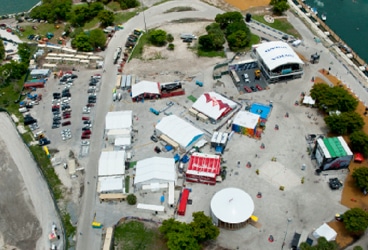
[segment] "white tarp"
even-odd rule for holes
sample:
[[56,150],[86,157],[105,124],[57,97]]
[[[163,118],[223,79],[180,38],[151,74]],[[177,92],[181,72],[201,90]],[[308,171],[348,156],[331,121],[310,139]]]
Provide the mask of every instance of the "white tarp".
[[207,92],[200,96],[197,100],[192,106],[194,109],[202,113],[210,118],[214,120],[217,120],[227,113],[236,108],[237,104],[234,102],[226,98],[221,95],[214,92]]
[[336,231],[329,226],[325,223],[322,225],[313,232],[313,236],[317,239],[320,237],[325,237],[327,241],[331,241],[335,240],[337,235]]
[[178,117],[174,115],[170,115],[162,118],[156,126],[156,130],[167,136],[171,139],[178,143],[182,148],[186,148],[190,146],[199,139],[203,136],[203,132],[189,123]]
[[134,185],[139,189],[143,185],[154,183],[165,183],[172,182],[176,183],[177,177],[175,166],[175,162],[174,158],[151,157],[153,158],[149,158],[142,160],[138,161],[136,167],[136,172],[134,180]]
[[141,81],[133,85],[132,86],[132,98],[134,98],[140,95],[145,93],[154,94],[160,94],[160,90],[159,83],[157,82],[145,81]]
[[114,129],[131,129],[132,125],[132,111],[127,110],[129,111],[124,111],[108,112],[105,118],[105,130],[108,131]]
[[97,192],[100,193],[123,193],[124,183],[124,177],[122,176],[111,176],[109,177],[99,177],[99,183]]
[[303,104],[314,105],[315,104],[315,100],[310,96],[304,96],[303,100]]
[[270,70],[273,70],[278,67],[282,65],[291,64],[304,64],[297,54],[294,51],[287,43],[279,41],[273,41],[271,42],[263,43],[259,45],[256,49],[257,53],[259,56],[264,62]]
[[125,151],[102,151],[99,159],[98,172],[98,176],[107,176],[120,175],[124,175],[125,171],[125,163],[126,155]]

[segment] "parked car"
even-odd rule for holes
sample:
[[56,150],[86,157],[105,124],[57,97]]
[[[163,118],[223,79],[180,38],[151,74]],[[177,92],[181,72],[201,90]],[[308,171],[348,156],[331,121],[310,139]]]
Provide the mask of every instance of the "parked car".
[[47,145],[51,143],[51,141],[46,138],[41,138],[39,141],[39,145],[42,146]]
[[85,116],[83,116],[82,119],[83,121],[87,121],[91,119],[90,118]]
[[253,92],[257,92],[257,89],[253,86],[250,87]]
[[246,92],[250,93],[253,91],[247,86],[245,86],[244,89]]
[[82,140],[89,139],[90,139],[90,135],[84,135],[82,134],[81,138]]
[[88,130],[84,130],[82,134],[85,135],[89,135],[93,132],[89,129]]
[[66,121],[61,124],[63,126],[67,126],[71,125],[71,121]]
[[255,87],[259,90],[260,90],[260,91],[264,89],[259,85],[257,84]]
[[155,152],[159,154],[160,152],[161,154],[161,150],[157,145],[154,149]]
[[53,123],[52,128],[53,129],[59,128],[61,126],[58,124]]
[[156,136],[152,135],[150,138],[153,142],[157,143],[158,142],[158,138]]

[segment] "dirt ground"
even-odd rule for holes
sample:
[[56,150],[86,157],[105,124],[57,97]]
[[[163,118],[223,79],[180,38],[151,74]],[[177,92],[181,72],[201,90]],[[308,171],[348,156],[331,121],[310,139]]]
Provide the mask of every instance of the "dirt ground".
[[[350,208],[358,207],[367,210],[368,208],[368,199],[363,194],[356,186],[351,174],[352,174],[355,168],[362,167],[367,162],[360,163],[352,162],[349,167],[349,173],[345,181],[343,188],[341,200],[341,204],[342,204]],[[341,247],[351,244],[354,239],[347,233],[342,223],[333,221],[328,224],[335,229],[338,233],[336,241]],[[333,75],[328,73],[326,69],[321,69],[319,72],[324,75],[325,78],[327,78],[329,82],[336,86],[343,84],[344,88],[351,92],[354,95],[343,82]],[[356,112],[362,115],[365,123],[363,130],[368,135],[368,117],[363,115],[365,111],[365,106],[363,102],[359,102]],[[316,78],[315,83],[325,83],[327,82],[320,78]],[[344,136],[345,140],[349,141],[348,136]]]

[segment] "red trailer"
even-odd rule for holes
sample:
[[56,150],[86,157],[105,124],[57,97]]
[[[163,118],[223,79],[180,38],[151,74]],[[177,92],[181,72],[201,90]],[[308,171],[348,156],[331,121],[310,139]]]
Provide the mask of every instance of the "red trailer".
[[187,203],[189,195],[189,189],[184,189],[182,193],[179,206],[178,211],[178,215],[180,215],[184,216],[186,211]]
[[44,82],[40,81],[41,82],[25,82],[24,84],[24,88],[44,88]]

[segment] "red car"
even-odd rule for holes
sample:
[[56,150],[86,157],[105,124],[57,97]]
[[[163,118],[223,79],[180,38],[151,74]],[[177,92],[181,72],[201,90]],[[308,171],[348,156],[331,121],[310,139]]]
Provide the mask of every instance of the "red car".
[[90,135],[82,135],[81,138],[82,140],[86,139],[90,139]]
[[67,119],[72,117],[71,116],[70,114],[65,114],[67,115],[63,115],[63,119]]
[[61,124],[62,126],[66,126],[71,125],[71,121],[66,121]]
[[52,109],[60,109],[60,105],[54,105],[53,104]]
[[249,87],[245,86],[244,89],[246,92],[251,93],[252,91]]
[[259,90],[260,90],[260,91],[264,89],[259,85],[257,84],[255,87]]
[[92,133],[91,130],[87,130],[83,131],[82,135],[90,135]]
[[83,116],[82,119],[84,121],[89,120],[91,118]]

